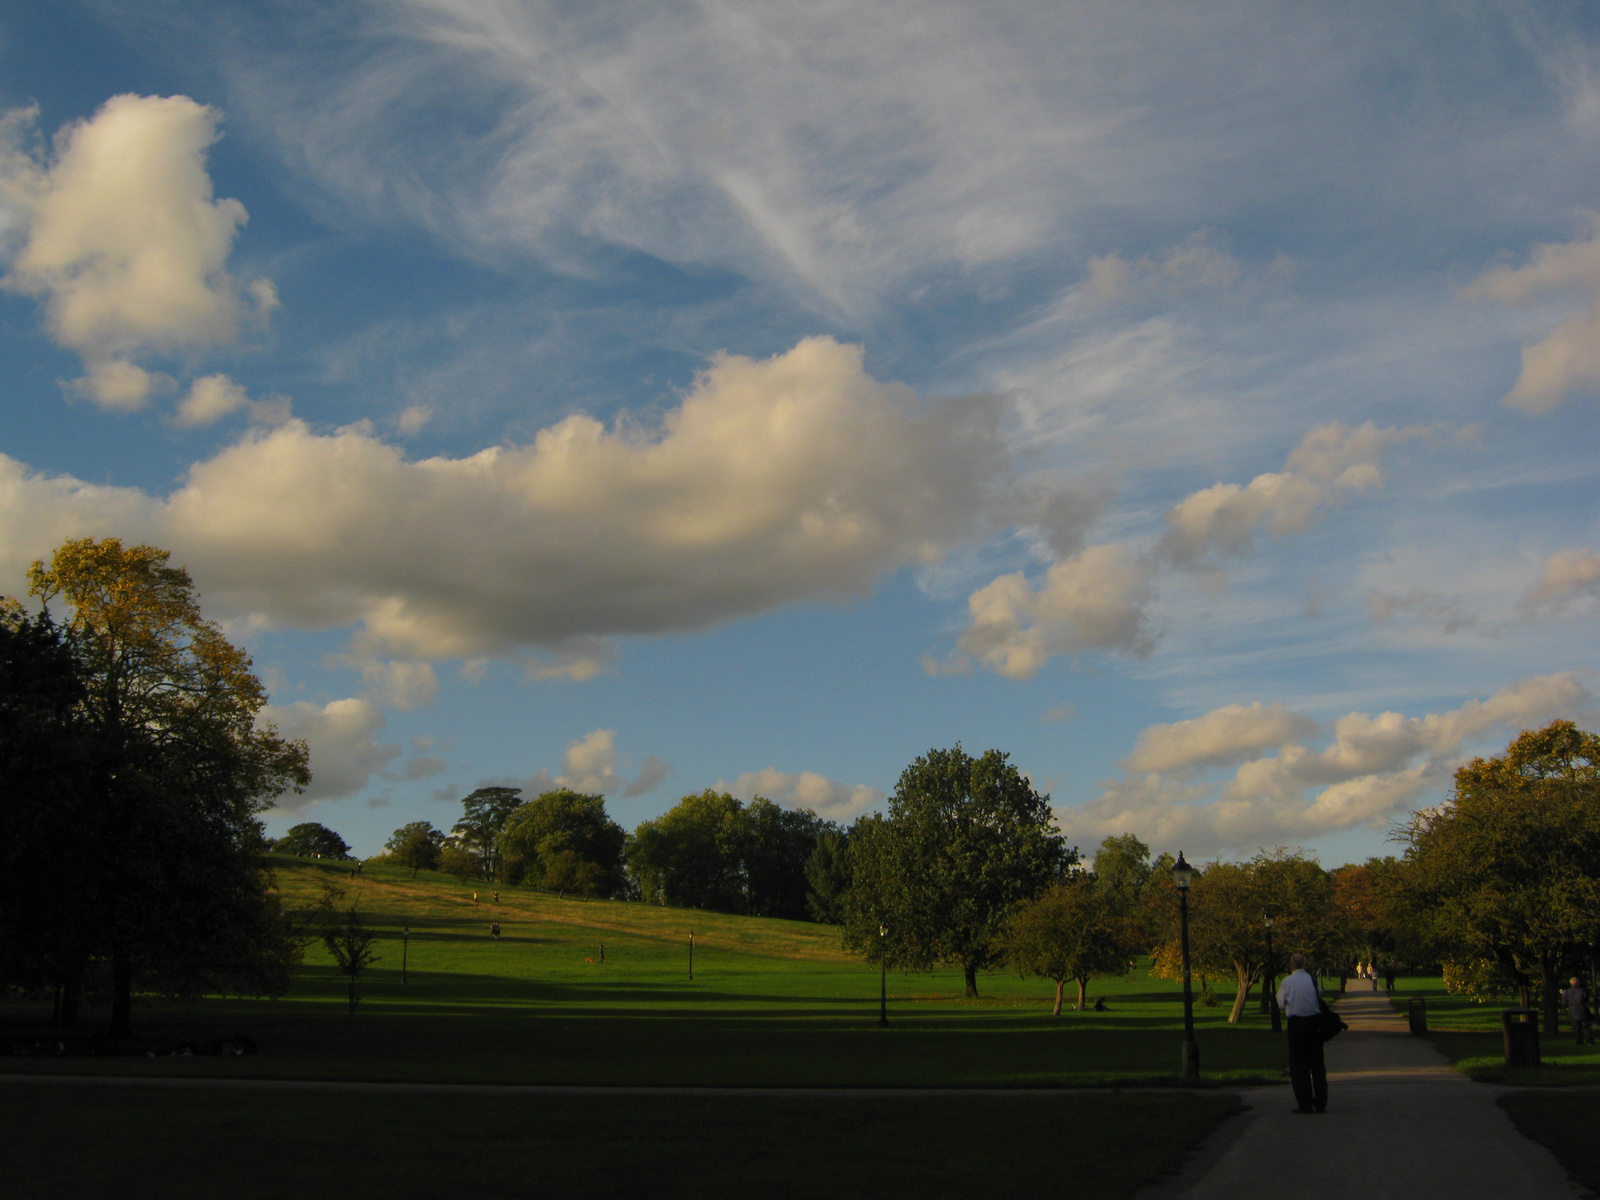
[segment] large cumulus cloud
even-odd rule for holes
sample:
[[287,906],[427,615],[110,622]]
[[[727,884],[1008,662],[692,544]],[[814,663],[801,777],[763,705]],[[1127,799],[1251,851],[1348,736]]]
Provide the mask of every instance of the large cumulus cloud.
[[[217,137],[218,111],[187,98],[118,95],[90,118],[67,126],[57,135],[53,156],[33,155],[24,148],[35,114],[27,109],[0,123],[0,197],[22,238],[3,283],[9,288],[42,299],[52,339],[81,356],[87,369],[75,389],[105,408],[128,410],[142,407],[158,387],[169,382],[136,360],[232,343],[244,318],[269,311],[277,302],[271,283],[263,278],[243,287],[226,271],[226,261],[247,214],[237,199],[215,199],[206,164],[206,152]],[[213,385],[212,394],[190,403],[187,420],[193,423],[216,411],[223,391]]]
[[718,357],[658,425],[620,420],[610,427],[579,413],[539,432],[530,445],[493,447],[468,457],[413,460],[362,425],[321,433],[298,421],[256,430],[191,469],[183,485],[165,498],[29,473],[9,459],[0,464],[9,577],[73,532],[150,539],[190,567],[216,614],[300,627],[359,626],[361,651],[423,660],[501,654],[535,646],[565,657],[567,673],[581,674],[605,653],[596,638],[699,628],[795,601],[865,594],[887,570],[932,558],[976,528],[993,481],[1005,473],[994,402],[984,398],[918,411],[908,388],[874,380],[862,369],[861,349],[814,337],[771,359]]

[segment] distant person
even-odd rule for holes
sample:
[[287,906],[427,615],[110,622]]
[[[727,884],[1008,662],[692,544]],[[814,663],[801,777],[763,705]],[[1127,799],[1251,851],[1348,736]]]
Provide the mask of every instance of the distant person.
[[1323,1113],[1327,1106],[1328,1090],[1319,1018],[1322,1004],[1315,981],[1305,969],[1305,955],[1297,953],[1291,956],[1292,972],[1282,981],[1276,994],[1279,1007],[1286,1017],[1290,1077],[1297,1105],[1293,1112],[1300,1114]]
[[1097,997],[1093,1009],[1094,1012],[1105,1012],[1109,1011],[1108,1007],[1105,1002],[1103,997]]
[[1569,987],[1560,991],[1560,998],[1566,1005],[1570,1022],[1578,1045],[1594,1044],[1593,1027],[1593,1018],[1587,1004],[1587,994],[1578,977],[1571,977]]
[[1380,974],[1375,962],[1369,965],[1369,975],[1371,983],[1371,991],[1378,992]]
[[479,900],[479,894],[477,890],[474,890],[472,898],[474,903],[477,903]]
[[603,943],[599,945],[599,961],[604,964],[605,961],[605,948]]
[[492,922],[490,930],[492,937],[498,939],[501,934],[501,928],[499,922]]
[[498,905],[500,901],[500,894],[497,889],[493,894],[493,902]]
[[1386,989],[1389,993],[1393,992],[1396,975],[1396,973],[1392,964],[1385,967],[1384,972],[1384,978]]

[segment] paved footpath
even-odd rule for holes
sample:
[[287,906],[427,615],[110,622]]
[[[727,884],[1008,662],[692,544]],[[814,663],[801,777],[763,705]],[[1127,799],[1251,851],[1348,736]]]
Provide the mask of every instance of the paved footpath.
[[1136,1200],[1233,1200],[1256,1194],[1305,1200],[1359,1196],[1515,1200],[1550,1200],[1591,1195],[1571,1182],[1551,1152],[1519,1134],[1495,1099],[1507,1089],[1471,1082],[1424,1038],[1409,1036],[1406,1019],[1393,1009],[1386,995],[1354,990],[1335,1004],[1350,1028],[1325,1047],[1330,1091],[1327,1113],[1309,1116],[1290,1113],[1294,1101],[1288,1084],[1245,1092],[1253,1111],[1229,1120],[1198,1153],[1182,1175],[1140,1192]]

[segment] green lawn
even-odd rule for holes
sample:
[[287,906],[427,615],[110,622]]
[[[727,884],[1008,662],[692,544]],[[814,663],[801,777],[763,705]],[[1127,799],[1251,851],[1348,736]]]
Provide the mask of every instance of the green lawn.
[[1600,1108],[1591,1097],[1539,1089],[1507,1093],[1498,1100],[1524,1135],[1548,1147],[1572,1176],[1592,1191],[1600,1192]]
[[0,1083],[0,1120],[7,1132],[6,1190],[15,1195],[249,1198],[382,1196],[397,1198],[466,1194],[584,1197],[709,1197],[752,1193],[775,1198],[854,1195],[972,1195],[1033,1198],[1053,1194],[1068,1180],[1077,1194],[1117,1200],[1182,1163],[1186,1150],[1240,1104],[1235,1096],[1055,1093],[1029,1096],[807,1097],[412,1095],[86,1086]]
[[[247,1058],[11,1059],[9,1070],[365,1080],[520,1083],[913,1086],[1044,1086],[1171,1082],[1178,1069],[1182,1005],[1174,983],[1143,977],[1095,982],[1090,994],[1106,996],[1110,1012],[1049,1014],[1050,984],[999,973],[981,977],[982,999],[964,1001],[958,972],[890,976],[890,1027],[877,1028],[878,972],[840,950],[837,929],[805,923],[752,919],[618,902],[565,900],[523,889],[502,889],[500,905],[449,878],[374,867],[349,884],[366,920],[384,934],[355,1020],[345,1020],[344,982],[319,946],[313,948],[290,996],[277,1001],[212,998],[191,1007],[151,1003],[135,1013],[141,1037],[149,1048],[249,1033],[261,1051]],[[1240,1028],[1225,1025],[1226,1004],[1197,1008],[1198,1035],[1207,1082],[1275,1082],[1282,1079],[1283,1045],[1252,1008]],[[315,894],[320,878],[342,878],[331,865],[280,859],[279,878],[291,905]],[[12,1037],[40,1018],[40,1007],[12,1004],[0,1011]],[[688,933],[696,935],[694,980],[688,979]],[[403,984],[401,928],[411,929]],[[499,940],[487,936],[491,919],[503,926]]]
[[1510,1069],[1504,1066],[1501,1014],[1512,1002],[1484,1004],[1446,992],[1438,976],[1408,976],[1397,979],[1393,1001],[1403,1013],[1410,997],[1419,996],[1426,1000],[1430,1040],[1461,1070],[1475,1080],[1489,1083],[1544,1087],[1600,1084],[1600,1049],[1594,1046],[1578,1046],[1567,1029],[1563,1014],[1562,1031],[1555,1036],[1541,1035],[1541,1068]]

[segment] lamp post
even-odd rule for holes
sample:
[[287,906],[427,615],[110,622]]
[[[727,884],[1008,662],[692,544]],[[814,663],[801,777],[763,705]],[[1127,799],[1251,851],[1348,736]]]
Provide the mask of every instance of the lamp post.
[[879,1026],[884,1027],[888,1026],[886,999],[886,939],[887,929],[885,924],[880,924],[879,930],[880,938],[880,1007]]
[[408,981],[408,972],[407,974],[408,959],[409,927],[407,925],[403,930],[402,982],[404,986]]
[[1170,870],[1179,895],[1180,905],[1181,950],[1183,974],[1184,1038],[1182,1049],[1182,1077],[1185,1082],[1199,1082],[1199,1052],[1194,1032],[1190,953],[1188,930],[1188,905],[1187,896],[1193,877],[1193,870],[1180,851],[1177,861]]
[[1263,997],[1270,1009],[1272,1030],[1276,1033],[1281,1031],[1281,1014],[1276,998],[1274,986],[1275,980],[1275,959],[1272,942],[1273,915],[1269,909],[1264,914],[1267,959]]

